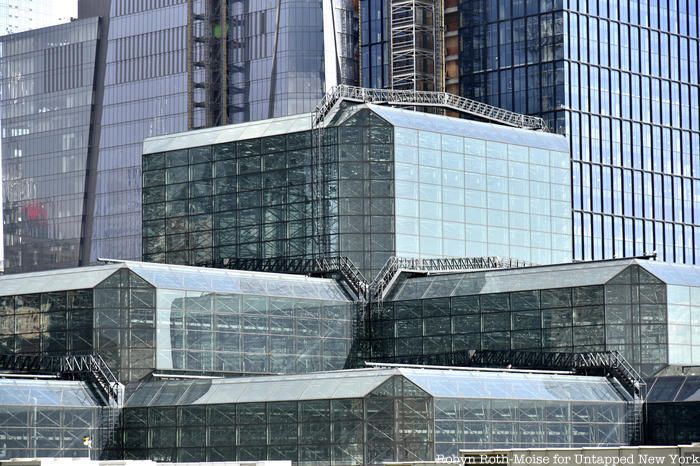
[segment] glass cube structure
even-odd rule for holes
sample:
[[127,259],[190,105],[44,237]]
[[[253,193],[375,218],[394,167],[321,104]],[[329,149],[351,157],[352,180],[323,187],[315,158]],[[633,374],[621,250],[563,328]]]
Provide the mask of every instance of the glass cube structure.
[[506,270],[479,271],[406,278],[395,287],[384,302],[371,304],[371,316],[366,330],[373,358],[387,361],[420,355],[472,350],[511,350],[557,352],[619,351],[643,376],[652,376],[668,366],[688,366],[700,364],[700,274],[696,267],[633,259],[558,265]]
[[144,143],[143,176],[143,260],[196,266],[230,258],[298,258],[322,255],[350,257],[368,279],[373,277],[391,256],[421,257],[504,256],[539,263],[561,263],[571,259],[569,158],[565,138],[555,135],[368,104],[347,106],[339,110],[325,128],[312,130],[310,114],[185,133],[149,139]]
[[0,276],[0,353],[59,357],[68,354],[99,353],[123,383],[139,380],[157,370],[171,370],[201,372],[268,373],[293,373],[345,368],[350,352],[355,324],[356,307],[334,280],[295,276],[126,262],[117,264],[49,272]]
[[124,410],[123,445],[125,458],[148,458],[160,461],[202,461],[288,459],[299,465],[379,465],[384,461],[433,460],[438,455],[457,455],[459,447],[490,448],[520,446],[589,446],[622,445],[628,441],[627,401],[609,380],[599,377],[541,374],[498,373],[397,368],[382,369],[378,368],[295,376],[263,377],[199,381],[142,383],[127,400]]

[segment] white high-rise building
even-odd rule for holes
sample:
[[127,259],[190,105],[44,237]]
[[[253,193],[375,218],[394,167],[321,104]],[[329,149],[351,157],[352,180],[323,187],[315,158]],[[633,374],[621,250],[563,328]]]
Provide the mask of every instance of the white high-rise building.
[[71,17],[77,17],[77,0],[0,0],[0,36],[43,27],[69,21]]

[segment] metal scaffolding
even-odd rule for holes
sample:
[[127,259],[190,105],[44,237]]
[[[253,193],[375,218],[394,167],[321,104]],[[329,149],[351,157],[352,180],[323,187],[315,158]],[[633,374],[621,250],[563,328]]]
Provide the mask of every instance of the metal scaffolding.
[[531,130],[548,131],[547,123],[541,118],[521,114],[444,92],[401,90],[373,89],[342,85],[333,88],[325,95],[317,106],[312,116],[312,128],[322,128],[326,122],[331,120],[340,103],[345,101],[365,103],[382,104],[401,107],[434,107],[452,110],[476,118],[503,125]]
[[439,91],[444,90],[443,68],[443,58],[444,54],[442,45],[443,27],[442,0],[392,0],[390,7],[391,55],[391,89]]
[[227,100],[227,26],[226,3],[222,0],[188,0],[188,40],[187,55],[188,77],[188,124],[190,129],[195,129],[226,124],[227,120],[226,104]]

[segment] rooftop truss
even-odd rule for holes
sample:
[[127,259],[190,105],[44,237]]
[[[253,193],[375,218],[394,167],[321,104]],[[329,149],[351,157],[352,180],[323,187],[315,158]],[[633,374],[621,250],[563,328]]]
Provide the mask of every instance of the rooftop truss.
[[312,116],[312,128],[322,128],[338,108],[339,104],[345,101],[350,102],[381,104],[399,107],[435,107],[450,110],[491,122],[508,126],[525,129],[543,131],[549,131],[546,122],[541,118],[521,114],[444,92],[364,88],[345,85],[340,85],[331,89],[322,99],[316,108]]
[[530,266],[528,262],[508,258],[494,257],[479,257],[426,259],[391,257],[371,283],[367,280],[356,266],[346,257],[316,257],[291,259],[279,258],[257,259],[236,258],[224,259],[206,265],[218,268],[267,272],[299,274],[337,278],[348,287],[353,298],[361,302],[380,301],[384,299],[402,273],[419,274],[450,273],[465,271],[496,269],[505,269]]

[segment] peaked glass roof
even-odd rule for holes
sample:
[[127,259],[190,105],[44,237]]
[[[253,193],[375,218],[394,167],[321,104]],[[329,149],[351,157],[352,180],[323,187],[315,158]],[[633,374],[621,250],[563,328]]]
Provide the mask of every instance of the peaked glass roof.
[[100,405],[89,392],[86,383],[77,381],[47,380],[9,379],[0,379],[0,406],[72,406],[85,408]]
[[467,295],[522,291],[540,289],[598,285],[604,284],[628,267],[633,264],[633,260],[595,262],[529,267],[510,269],[453,273],[411,278],[399,283],[391,295],[391,299],[400,300]]
[[37,272],[15,274],[0,276],[0,296],[71,290],[86,289],[93,288],[124,266],[120,264],[105,264],[105,265]]
[[584,262],[569,264],[560,264],[500,270],[478,271],[450,273],[428,276],[408,278],[398,283],[390,295],[391,300],[404,300],[521,291],[541,289],[604,285],[631,265],[638,265],[667,284],[691,286],[700,286],[700,267],[636,259],[621,259],[595,262]]
[[179,133],[149,138],[144,141],[143,154],[155,153],[230,142],[311,130],[311,114],[301,114],[291,116],[223,126]]
[[[407,128],[430,131],[527,146],[568,153],[568,144],[565,137],[551,133],[539,132],[495,124],[444,116],[374,104],[355,104],[348,108],[354,110],[368,108],[392,125]],[[291,116],[204,129],[148,138],[144,142],[143,153],[148,154],[271,136],[311,130],[312,114],[299,114]]]
[[419,130],[423,130],[506,143],[509,143],[568,153],[569,147],[565,137],[551,133],[541,132],[482,122],[465,119],[444,116],[373,104],[366,104],[367,107],[391,124],[395,126]]
[[700,286],[700,267],[696,266],[680,264],[676,264],[657,261],[638,261],[640,266],[667,284],[672,285],[695,286]]
[[122,268],[129,269],[157,288],[241,294],[249,294],[349,302],[339,283],[332,279],[314,278],[297,275],[265,273],[135,262],[121,262],[97,266],[31,273],[9,275],[0,277],[0,296],[93,288]]
[[293,401],[323,399],[362,398],[398,372],[393,370],[360,369],[356,370],[281,376],[265,376],[218,379],[209,381],[163,382],[144,383],[127,399],[127,406],[145,406],[183,404],[206,404]]
[[314,278],[298,275],[243,271],[137,262],[124,262],[124,265],[157,288],[188,290],[228,293],[265,295],[341,301],[349,301],[339,284],[333,279]]
[[542,374],[501,372],[458,371],[419,369],[400,369],[402,374],[425,391],[435,397],[482,399],[526,399],[531,400],[604,401],[617,402],[622,400],[617,390],[603,377],[578,376],[558,374]]
[[177,382],[148,382],[136,387],[127,401],[127,406],[142,406],[198,404],[215,404],[357,398],[365,397],[393,376],[403,376],[430,395],[439,398],[551,400],[611,402],[626,401],[604,377],[595,377],[552,374],[538,374],[460,370],[397,368],[371,368],[363,369],[296,375],[251,377]]
[[693,376],[664,376],[651,379],[647,381],[648,391],[647,402],[700,402],[700,376],[695,375]]

